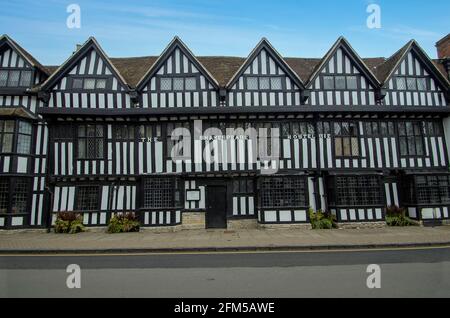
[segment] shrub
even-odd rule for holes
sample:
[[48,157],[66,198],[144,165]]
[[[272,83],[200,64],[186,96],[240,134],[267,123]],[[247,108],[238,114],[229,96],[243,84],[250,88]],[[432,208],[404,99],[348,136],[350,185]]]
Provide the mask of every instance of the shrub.
[[310,208],[308,212],[309,214],[310,222],[312,226],[313,229],[330,229],[335,228],[337,227],[335,221],[334,217],[331,213],[327,213],[320,210],[314,212],[312,208]]
[[82,223],[82,218],[79,213],[71,212],[60,212],[57,216],[54,229],[55,233],[66,233],[73,234],[81,232],[84,232],[85,229]]
[[388,207],[386,211],[386,222],[388,226],[416,226],[420,224],[406,216],[406,210],[395,205],[391,205],[393,206]]
[[110,220],[108,226],[108,233],[114,233],[135,232],[139,232],[140,224],[136,215],[131,212],[126,213],[119,213],[113,216]]

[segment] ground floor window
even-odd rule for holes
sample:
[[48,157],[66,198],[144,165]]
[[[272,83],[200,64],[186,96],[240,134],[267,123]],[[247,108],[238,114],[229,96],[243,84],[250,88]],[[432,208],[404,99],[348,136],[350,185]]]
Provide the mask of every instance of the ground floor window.
[[99,186],[78,186],[76,189],[76,210],[85,212],[86,211],[95,211],[99,210],[100,196],[100,190]]
[[403,202],[410,204],[450,204],[450,175],[416,175],[414,176],[408,176],[404,179],[403,186]]
[[179,179],[175,178],[167,177],[156,177],[154,178],[145,178],[143,182],[143,207],[146,208],[156,209],[157,208],[171,208],[180,207],[181,203],[181,198],[180,183]]
[[262,208],[271,208],[308,207],[308,200],[307,177],[295,177],[285,176],[283,177],[267,177],[261,179],[260,196]]
[[328,197],[330,206],[343,206],[347,207],[356,206],[377,206],[383,204],[381,186],[380,181],[380,177],[375,175],[371,176],[335,176],[328,178]]
[[30,180],[27,178],[16,178],[2,177],[0,180],[0,214],[23,214],[28,212],[29,201],[30,193]]

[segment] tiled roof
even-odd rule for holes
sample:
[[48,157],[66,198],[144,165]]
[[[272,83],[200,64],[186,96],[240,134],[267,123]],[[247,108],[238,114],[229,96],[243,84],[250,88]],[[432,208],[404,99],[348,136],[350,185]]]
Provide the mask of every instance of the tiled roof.
[[[218,82],[223,88],[247,59],[243,57],[221,56],[196,56],[198,60]],[[144,75],[152,66],[160,56],[144,56],[142,57],[114,58],[110,58],[110,61],[123,77],[130,87],[135,87]],[[367,58],[361,58],[367,67],[372,71],[382,84],[398,62],[409,48],[412,42],[411,40],[403,47],[388,59],[383,57]],[[305,83],[309,80],[311,76],[319,66],[323,58],[309,58],[287,57],[283,59],[292,68]],[[441,64],[434,62],[445,78],[447,76]],[[52,74],[58,67],[56,66],[46,66],[45,68]]]

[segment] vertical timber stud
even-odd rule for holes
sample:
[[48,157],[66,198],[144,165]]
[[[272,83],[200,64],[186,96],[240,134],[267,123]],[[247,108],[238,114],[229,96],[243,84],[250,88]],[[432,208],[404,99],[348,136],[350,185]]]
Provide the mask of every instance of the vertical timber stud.
[[314,186],[314,194],[316,209],[318,210],[322,210],[325,208],[321,206],[321,195],[319,185],[319,178],[321,175],[320,153],[321,150],[319,146],[320,142],[319,141],[320,137],[318,132],[319,116],[316,114],[313,115],[314,123],[314,134],[315,138],[316,150],[319,149],[319,154],[315,156],[316,158],[316,171],[314,174],[313,182]]

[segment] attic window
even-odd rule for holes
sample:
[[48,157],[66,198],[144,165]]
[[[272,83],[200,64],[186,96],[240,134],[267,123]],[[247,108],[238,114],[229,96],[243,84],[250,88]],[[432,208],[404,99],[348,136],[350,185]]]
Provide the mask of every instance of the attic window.
[[427,79],[423,77],[415,78],[417,77],[397,77],[396,80],[396,86],[397,90],[404,90],[415,91],[420,90],[418,91],[423,91],[427,90]]
[[105,78],[73,78],[72,81],[72,89],[82,90],[81,89],[87,90],[102,89],[106,89],[107,83],[107,79]]
[[324,76],[323,79],[324,85],[323,85],[325,90],[334,90],[332,89],[341,90],[354,90],[358,89],[357,81],[357,77],[355,76]]
[[250,90],[282,90],[282,78],[280,77],[258,77],[250,76],[246,78],[247,85],[247,89]]
[[160,90],[163,91],[182,91],[187,90],[185,91],[196,90],[197,88],[197,78],[195,77],[189,77],[185,78],[181,77],[176,77],[174,78],[161,78],[160,81]]
[[31,84],[32,71],[18,70],[0,70],[0,87],[29,87]]

